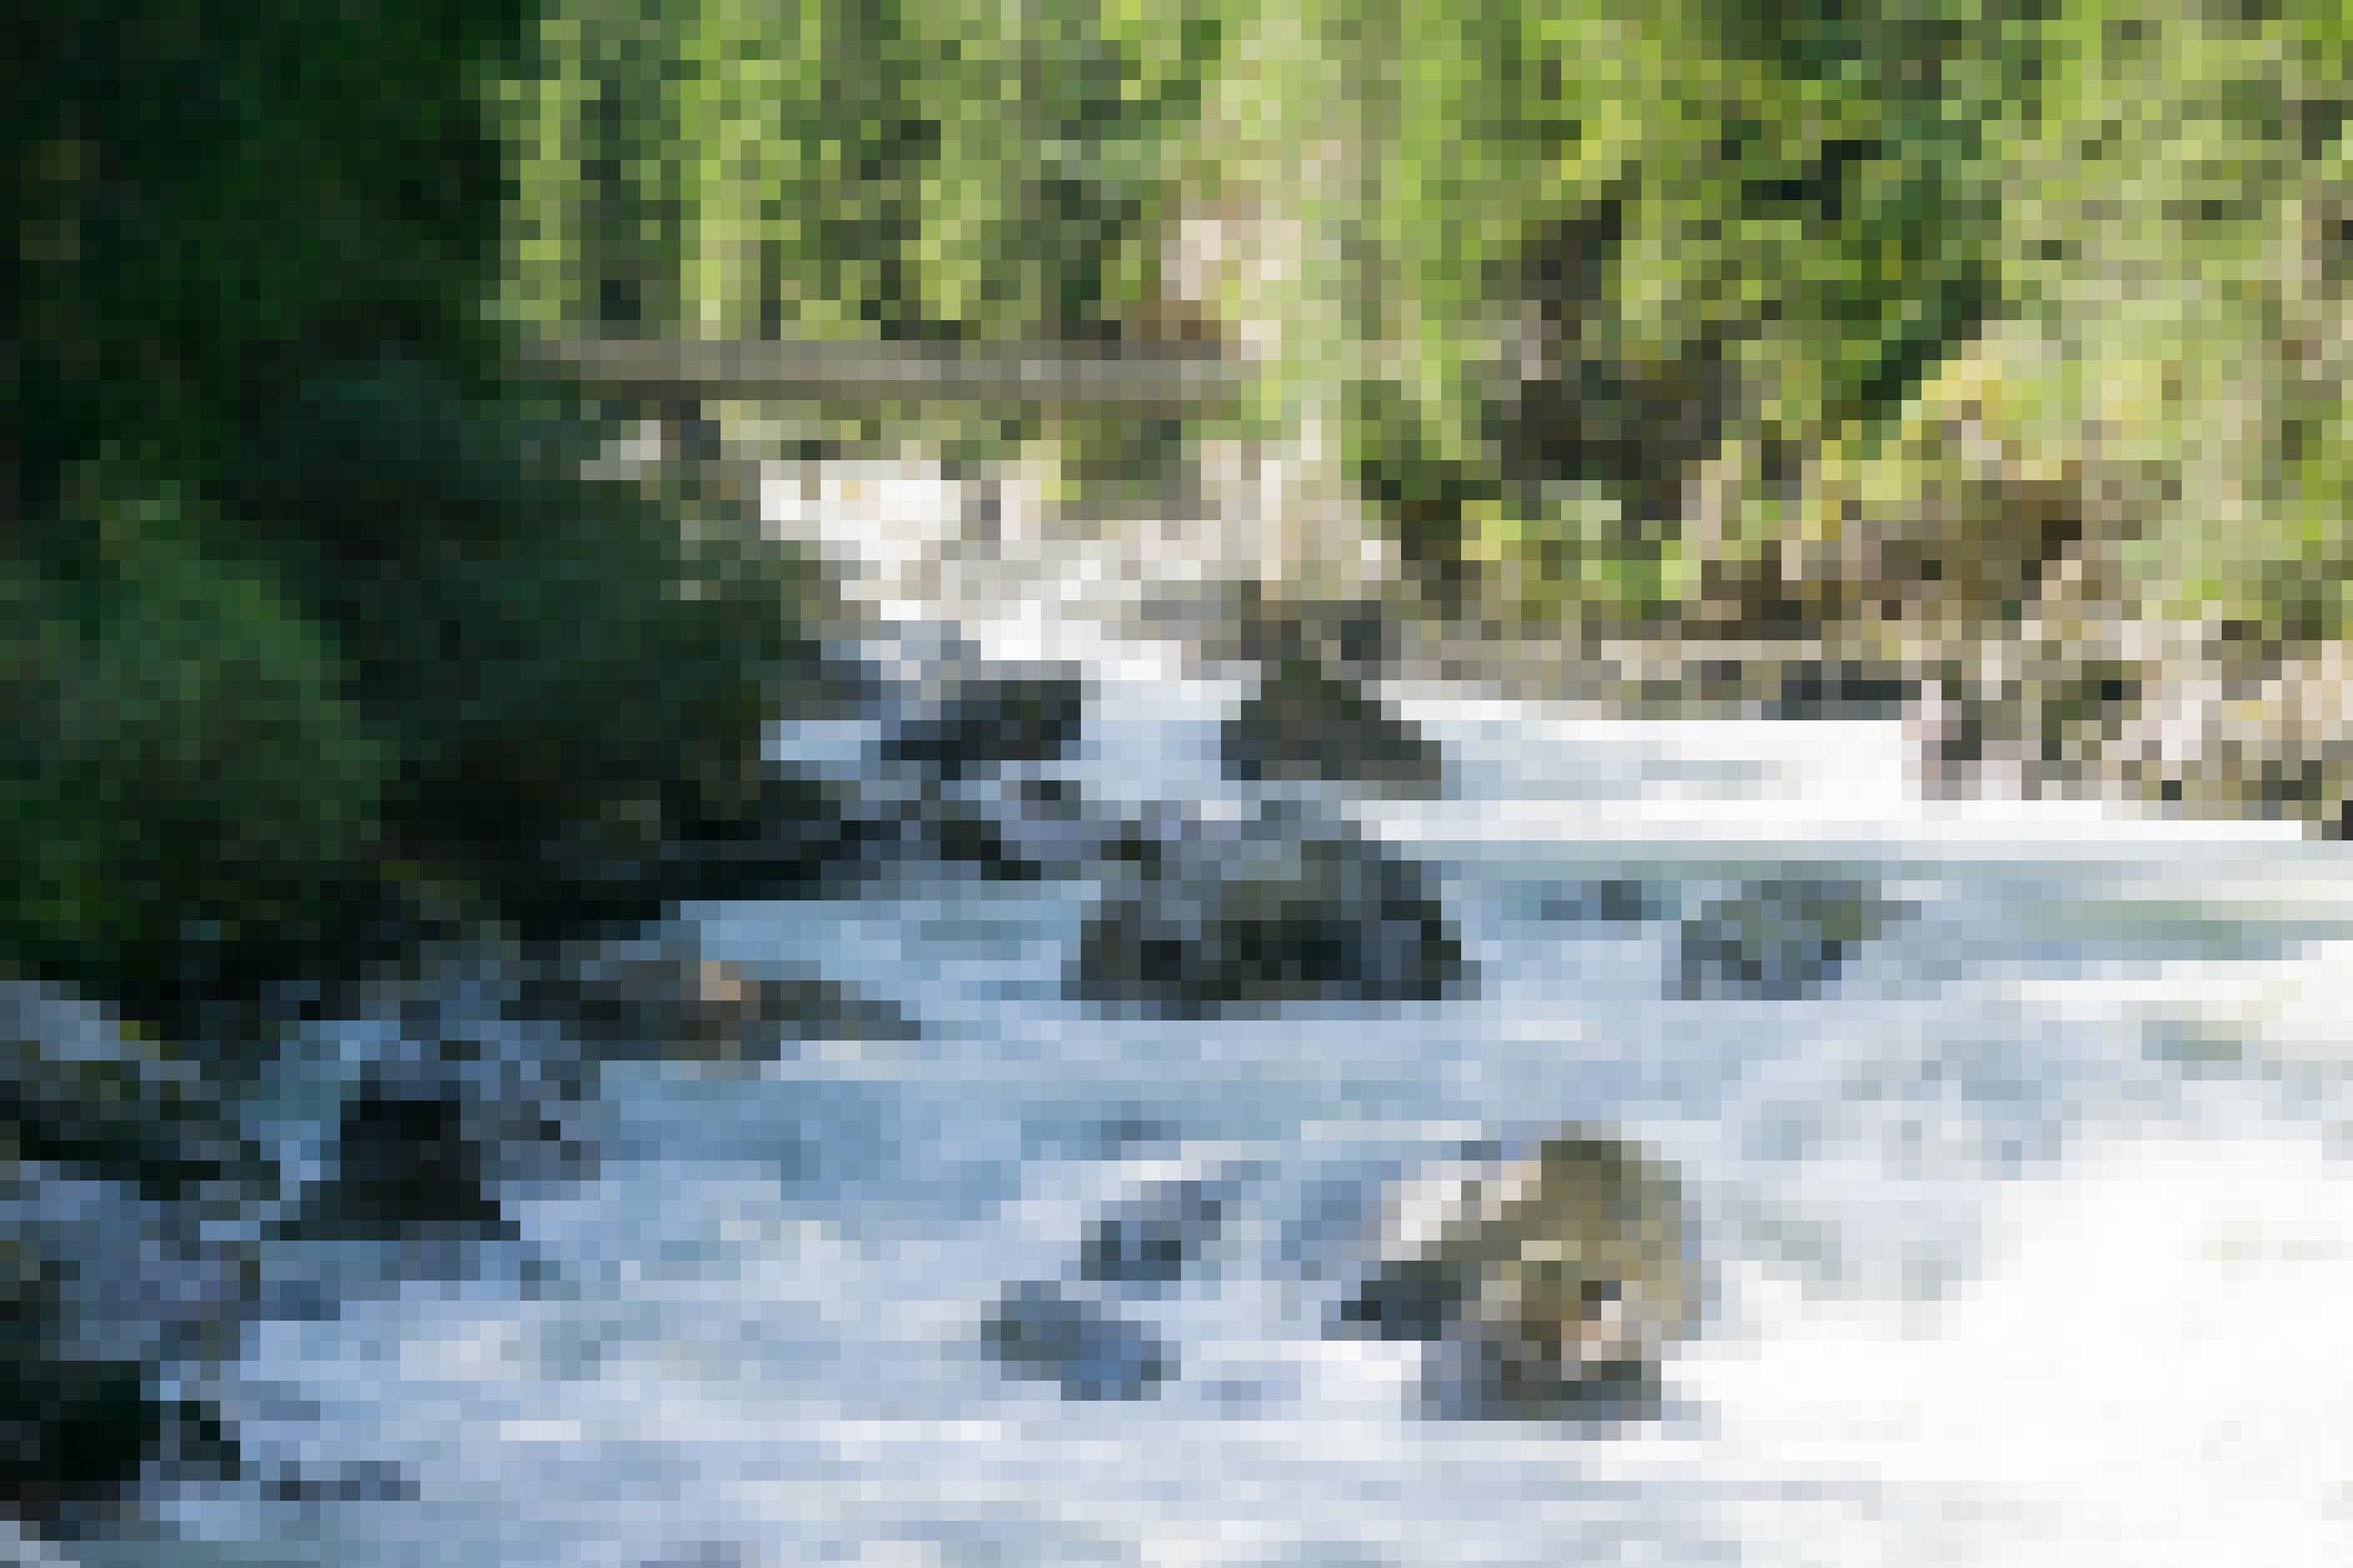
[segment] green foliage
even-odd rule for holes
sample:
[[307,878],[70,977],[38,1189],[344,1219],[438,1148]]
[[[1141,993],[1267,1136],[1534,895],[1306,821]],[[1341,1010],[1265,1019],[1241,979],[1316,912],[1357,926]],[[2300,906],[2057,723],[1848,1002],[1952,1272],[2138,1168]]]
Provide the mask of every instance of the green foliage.
[[247,414],[268,409],[308,359],[398,342],[417,353],[479,353],[475,291],[493,258],[501,186],[498,147],[475,127],[475,76],[507,54],[520,9],[440,0],[408,5],[135,0],[111,7],[49,7],[13,26],[10,160],[33,244],[16,295],[26,515],[54,511],[63,453],[87,457],[101,440],[169,444],[173,462],[196,462]]
[[1214,8],[1046,0],[1012,7],[958,0],[801,0],[769,13],[730,0],[656,8],[619,0],[555,5],[541,27],[533,69],[506,91],[519,193],[511,214],[509,314],[538,325],[593,323],[712,336],[781,330],[838,337],[1103,335],[1143,299],[1155,263],[1143,239],[1166,196],[1165,142],[1194,108],[1222,37]]
[[757,756],[759,727],[776,701],[792,643],[792,581],[778,560],[722,518],[682,518],[627,489],[577,479],[593,435],[572,421],[474,392],[437,366],[396,361],[317,373],[272,438],[247,465],[255,509],[297,522],[274,546],[314,615],[339,630],[359,698],[399,736],[404,765],[387,810],[411,851],[492,847],[626,801],[734,786]]
[[328,931],[323,911],[365,879],[387,757],[379,735],[339,689],[342,664],[334,647],[260,568],[238,568],[204,554],[196,541],[203,521],[182,488],[111,456],[81,470],[73,518],[92,535],[92,564],[79,582],[19,563],[5,579],[6,709],[12,713],[0,814],[12,828],[0,841],[11,898],[0,907],[0,947],[47,971],[114,993],[204,979],[204,971],[258,943],[316,955]]
[[[518,289],[542,321],[593,321],[596,246],[660,241],[645,320],[681,328],[998,337],[1092,335],[1152,315],[1162,246],[1184,211],[1271,214],[1300,226],[1284,265],[1209,305],[1261,347],[1261,425],[1330,430],[1416,560],[1510,563],[1542,603],[1683,616],[1724,584],[1876,554],[1924,567],[2021,506],[2052,511],[2052,541],[2096,543],[2150,614],[2264,616],[2346,548],[2339,462],[2348,194],[2345,175],[2348,31],[2340,5],[2153,7],[2143,0],[1792,0],[1762,6],[1728,0],[1203,0],[1167,9],[1117,0],[898,0],[880,8],[810,0],[767,17],[722,0],[657,16],[620,0],[581,0],[555,10],[521,143],[532,189],[573,193],[517,209],[573,215],[525,242]],[[1927,596],[1996,619],[2042,564],[2030,548],[1970,588]],[[578,104],[618,92],[638,107],[625,153],[589,149]],[[1993,380],[1981,435],[2009,470],[1985,472],[1944,436]],[[1910,584],[1809,587],[1809,614],[1913,595]],[[594,214],[588,194],[641,172],[655,184]]]
[[[353,956],[432,904],[481,913],[533,892],[517,879],[570,825],[654,801],[666,820],[716,815],[744,793],[779,672],[795,584],[750,542],[578,477],[593,433],[573,409],[536,407],[498,382],[504,348],[491,316],[510,198],[532,201],[532,172],[509,181],[493,89],[521,74],[525,8],[438,0],[406,5],[139,0],[106,10],[54,6],[10,28],[7,164],[19,288],[9,291],[8,533],[1,540],[0,961],[161,1016]],[[648,199],[674,200],[672,165],[638,160],[623,182]]]

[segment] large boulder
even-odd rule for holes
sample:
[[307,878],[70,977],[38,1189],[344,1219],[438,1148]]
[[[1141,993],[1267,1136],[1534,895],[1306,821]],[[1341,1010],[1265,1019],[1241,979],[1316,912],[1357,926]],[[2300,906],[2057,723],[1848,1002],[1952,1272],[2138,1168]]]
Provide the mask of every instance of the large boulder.
[[1688,1224],[1676,1176],[1650,1152],[1609,1132],[1571,1127],[1522,1156],[1395,1192],[1385,1205],[1374,1264],[1339,1308],[1339,1324],[1347,1331],[1432,1343],[1430,1402],[1451,1414],[1544,1416],[1619,1405],[1651,1393],[1662,1358],[1694,1326],[1696,1306]]
[[1469,973],[1459,937],[1429,870],[1345,826],[1275,805],[1241,823],[1180,821],[1147,826],[1127,846],[1127,875],[1116,877],[1091,915],[1065,984],[1082,1001],[1176,1017],[1197,1017],[1298,1002],[1410,1002],[1440,999],[1458,990]]

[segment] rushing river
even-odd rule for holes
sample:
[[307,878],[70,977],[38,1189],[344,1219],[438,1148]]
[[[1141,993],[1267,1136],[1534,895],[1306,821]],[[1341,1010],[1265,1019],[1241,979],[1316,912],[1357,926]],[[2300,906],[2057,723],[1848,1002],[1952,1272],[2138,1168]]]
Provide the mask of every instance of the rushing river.
[[[917,1043],[811,1042],[781,1063],[745,1069],[615,1068],[594,1112],[606,1158],[589,1181],[510,1194],[521,1242],[460,1284],[414,1282],[254,1326],[224,1392],[248,1447],[263,1460],[398,1480],[298,1498],[216,1486],[163,1501],[179,1561],[546,1565],[994,1564],[2132,1564],[2353,1562],[2353,1181],[2340,1150],[2353,1004],[2353,859],[2274,827],[2126,819],[2089,806],[1925,799],[1898,723],[1638,723],[1426,688],[1392,694],[1446,748],[1454,786],[1442,801],[1339,801],[1366,829],[1438,868],[1478,979],[1461,1001],[1186,1023],[1108,1019],[1063,998],[1063,973],[1092,883],[1004,884],[935,870],[884,879],[852,900],[699,907],[684,915],[720,956],[808,961],[921,1021]],[[1702,1332],[1672,1361],[1657,1417],[1604,1430],[1438,1417],[1414,1402],[1422,1348],[1333,1338],[1327,1254],[1386,1183],[1569,1121],[1617,1122],[1680,1163],[1700,1215],[1708,1290]],[[1235,1215],[1180,1285],[1120,1302],[1177,1357],[1176,1375],[1151,1399],[1074,1403],[984,1354],[979,1322],[1009,1282],[1065,1278],[1091,1218],[1155,1179],[1230,1177]],[[1035,580],[982,614],[934,587],[921,612],[960,616],[984,647],[1085,658],[1094,678],[1084,742],[1065,771],[1092,799],[1222,807],[1214,727],[1241,689],[1140,635],[1091,631]],[[1904,911],[1815,996],[1684,998],[1672,984],[1676,910],[1749,879],[1796,872],[1867,881]],[[836,543],[898,572],[927,543],[837,516]],[[780,747],[855,766],[860,735],[840,726],[778,736]],[[1577,900],[1592,888],[1632,889],[1632,911],[1598,919]]]

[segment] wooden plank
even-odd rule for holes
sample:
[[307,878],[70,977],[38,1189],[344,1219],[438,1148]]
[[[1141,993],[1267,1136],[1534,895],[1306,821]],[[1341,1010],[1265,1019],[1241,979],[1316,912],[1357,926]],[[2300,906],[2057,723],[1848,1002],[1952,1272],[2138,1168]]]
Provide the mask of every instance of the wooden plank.
[[610,339],[543,340],[525,349],[528,366],[567,378],[596,395],[648,400],[955,401],[1039,405],[1082,405],[1176,411],[1232,403],[1243,393],[1250,366],[1216,351],[1154,345],[1114,348],[1066,344],[1013,346],[786,341],[681,341]]

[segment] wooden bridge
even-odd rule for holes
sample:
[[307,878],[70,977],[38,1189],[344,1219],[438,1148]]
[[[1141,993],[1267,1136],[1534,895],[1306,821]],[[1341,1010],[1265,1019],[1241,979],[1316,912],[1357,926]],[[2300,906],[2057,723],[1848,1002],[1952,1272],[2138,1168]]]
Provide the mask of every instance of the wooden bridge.
[[[975,405],[1055,417],[1095,414],[1160,419],[1233,411],[1240,405],[1260,366],[1222,345],[1031,343],[1010,345],[818,341],[694,341],[591,337],[543,340],[526,349],[524,369],[596,397],[641,405],[659,429],[659,463],[679,465],[726,497],[757,497],[763,471],[757,452],[728,452],[702,408],[708,403],[802,402],[853,409],[909,405]],[[1241,470],[1211,479],[1192,471],[1172,494],[1188,517],[1213,517],[1232,539],[1216,548],[1276,591],[1304,572],[1352,584],[1362,573],[1395,570],[1327,447],[1310,432],[1306,450],[1283,458],[1252,441]],[[614,476],[640,471],[624,458]]]
[[1099,408],[1146,415],[1199,412],[1238,402],[1252,367],[1215,346],[1040,344],[1011,345],[812,341],[697,341],[586,338],[541,341],[526,349],[525,369],[567,381],[594,395],[680,408],[708,401],[818,400],[855,404],[947,402],[995,404],[1063,411]]

